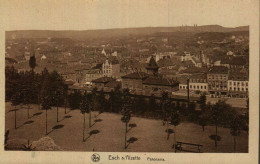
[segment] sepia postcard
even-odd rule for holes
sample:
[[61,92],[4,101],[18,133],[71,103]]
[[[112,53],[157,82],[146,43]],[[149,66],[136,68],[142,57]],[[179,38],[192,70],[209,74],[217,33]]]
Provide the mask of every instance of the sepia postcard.
[[258,163],[259,131],[259,0],[109,0],[0,0],[0,38],[1,70],[0,87],[0,98],[1,142],[0,163],[163,163]]

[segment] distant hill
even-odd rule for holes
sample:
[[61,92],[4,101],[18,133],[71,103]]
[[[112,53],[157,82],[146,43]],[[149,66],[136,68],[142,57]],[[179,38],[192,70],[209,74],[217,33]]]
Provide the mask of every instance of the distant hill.
[[66,31],[62,31],[42,30],[26,30],[10,31],[6,31],[6,39],[11,39],[14,37],[18,39],[19,38],[49,38],[47,37],[56,38],[68,38],[76,40],[83,40],[102,39],[106,39],[126,37],[135,36],[145,36],[157,33],[170,32],[179,32],[177,31],[186,32],[220,32],[243,31],[249,31],[249,26],[244,26],[232,28],[223,27],[218,25],[207,25],[205,26],[200,26],[196,27],[192,26],[167,27],[154,27],[132,28],[114,29],[96,30],[92,30],[74,31],[70,30]]

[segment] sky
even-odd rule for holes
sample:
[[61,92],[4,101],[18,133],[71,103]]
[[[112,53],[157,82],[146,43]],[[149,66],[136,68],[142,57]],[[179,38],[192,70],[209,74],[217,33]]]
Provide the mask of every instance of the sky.
[[197,24],[198,26],[203,25],[208,25],[217,24],[226,27],[233,27],[249,25],[251,17],[258,12],[258,0],[0,0],[2,5],[3,18],[5,30],[78,30],[101,29],[136,27],[154,27],[192,25]]

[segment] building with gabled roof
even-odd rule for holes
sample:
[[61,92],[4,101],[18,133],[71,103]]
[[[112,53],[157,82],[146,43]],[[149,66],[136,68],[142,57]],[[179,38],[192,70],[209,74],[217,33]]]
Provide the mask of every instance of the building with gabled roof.
[[142,72],[133,72],[135,73],[131,73],[121,77],[122,79],[122,88],[127,88],[131,90],[143,90],[143,80],[144,80],[150,76],[146,73]]
[[137,93],[141,91],[146,95],[153,94],[159,95],[160,96],[163,91],[170,92],[170,93],[173,91],[178,89],[178,85],[179,85],[178,81],[174,80],[170,78],[165,78],[157,73],[159,68],[156,62],[153,57],[151,57],[149,62],[146,66],[147,73],[143,72],[137,72],[131,73],[121,77],[122,79],[122,89],[126,88],[130,89],[131,92]]
[[100,78],[93,80],[92,81],[93,85],[99,89],[100,89],[104,88],[106,84],[112,81],[115,81],[115,79],[111,77],[100,77]]

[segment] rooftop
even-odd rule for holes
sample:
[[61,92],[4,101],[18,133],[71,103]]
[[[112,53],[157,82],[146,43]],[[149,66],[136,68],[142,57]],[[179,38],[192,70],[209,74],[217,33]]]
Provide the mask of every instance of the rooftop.
[[228,68],[224,66],[214,66],[209,69],[209,73],[220,74],[227,74],[228,72]]
[[148,77],[148,74],[147,74],[143,72],[133,72],[135,73],[131,73],[121,77],[121,78],[134,79],[144,79]]
[[119,81],[112,81],[108,82],[105,86],[106,87],[112,88],[116,88],[118,86],[121,88],[122,83]]
[[97,79],[96,79],[91,82],[96,83],[107,83],[111,81],[115,81],[115,79],[111,77],[102,77]]
[[143,81],[143,84],[150,85],[156,85],[171,86],[175,86],[179,84],[180,83],[175,80],[166,78],[164,78],[155,76],[151,76],[149,77]]
[[95,69],[102,69],[102,64],[104,63],[100,63],[95,66],[91,68]]
[[207,74],[203,73],[204,74],[194,74],[190,76],[190,79],[207,79]]
[[161,59],[157,62],[159,67],[165,67],[172,66],[176,65],[176,61],[169,59]]
[[249,79],[249,77],[247,73],[240,72],[236,71],[233,71],[235,72],[231,72],[229,75],[229,79],[228,77],[229,80],[238,81],[248,81]]

